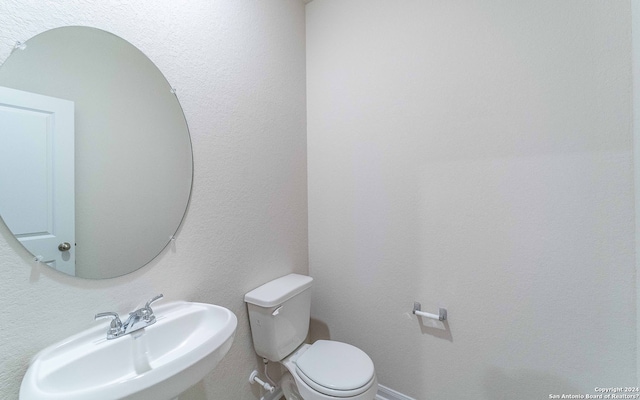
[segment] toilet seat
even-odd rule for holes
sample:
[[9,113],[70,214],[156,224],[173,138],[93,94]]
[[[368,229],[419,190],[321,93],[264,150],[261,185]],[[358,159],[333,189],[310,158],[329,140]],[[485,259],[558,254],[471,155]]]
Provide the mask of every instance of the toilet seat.
[[372,386],[375,380],[374,366],[372,361],[366,353],[354,346],[340,342],[320,340],[311,345],[295,362],[297,374],[305,383],[318,392],[335,397],[353,397],[365,392]]

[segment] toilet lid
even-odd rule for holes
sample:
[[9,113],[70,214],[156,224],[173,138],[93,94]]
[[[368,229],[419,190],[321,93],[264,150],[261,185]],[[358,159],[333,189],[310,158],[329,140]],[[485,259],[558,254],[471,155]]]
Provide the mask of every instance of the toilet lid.
[[323,393],[339,397],[343,394],[349,397],[367,390],[374,377],[374,365],[369,356],[357,347],[344,343],[332,341],[319,340],[307,349],[296,361],[297,371],[300,372],[299,376],[308,384],[315,389]]

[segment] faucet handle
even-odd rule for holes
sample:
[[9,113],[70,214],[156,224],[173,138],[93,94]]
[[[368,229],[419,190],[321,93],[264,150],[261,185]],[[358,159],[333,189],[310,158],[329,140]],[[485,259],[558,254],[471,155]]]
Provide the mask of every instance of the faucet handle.
[[163,298],[163,294],[159,294],[151,299],[146,303],[145,308],[150,309],[150,305],[154,302],[159,300]]
[[103,312],[95,315],[94,319],[104,318],[107,317],[112,317],[113,319],[111,322],[111,328],[123,326],[122,325],[122,323],[120,319],[118,314],[115,312]]
[[155,318],[153,311],[151,308],[151,304],[163,298],[163,294],[160,294],[147,301],[146,306],[142,309],[143,313],[142,317],[143,316],[144,320],[148,322],[154,320]]
[[99,313],[95,315],[94,319],[109,317],[113,318],[110,324],[110,327],[107,333],[109,339],[117,336],[121,334],[123,326],[118,314],[115,312],[102,312],[104,313]]

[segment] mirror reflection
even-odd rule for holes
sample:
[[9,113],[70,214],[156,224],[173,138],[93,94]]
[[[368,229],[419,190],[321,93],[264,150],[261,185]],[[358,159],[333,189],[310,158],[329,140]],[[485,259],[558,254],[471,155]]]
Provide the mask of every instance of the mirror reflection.
[[148,263],[164,249],[180,225],[189,201],[193,169],[190,137],[182,110],[172,88],[157,67],[139,50],[121,38],[99,29],[84,27],[64,27],[47,31],[16,47],[0,69],[0,163],[0,215],[11,231],[35,257],[63,272],[85,278],[110,278],[128,273]]

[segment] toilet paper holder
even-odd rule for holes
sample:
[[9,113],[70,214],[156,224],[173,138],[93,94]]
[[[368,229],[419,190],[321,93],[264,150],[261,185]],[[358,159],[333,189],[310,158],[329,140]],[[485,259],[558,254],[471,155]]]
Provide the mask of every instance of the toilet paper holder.
[[438,321],[443,321],[447,320],[447,310],[444,308],[439,308],[439,312],[438,314],[434,314],[421,311],[421,304],[418,302],[414,302],[413,310],[413,314],[417,315],[418,316],[430,318],[440,320]]

